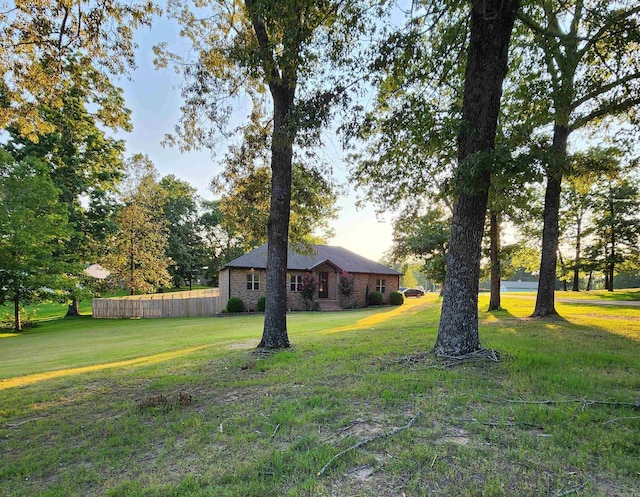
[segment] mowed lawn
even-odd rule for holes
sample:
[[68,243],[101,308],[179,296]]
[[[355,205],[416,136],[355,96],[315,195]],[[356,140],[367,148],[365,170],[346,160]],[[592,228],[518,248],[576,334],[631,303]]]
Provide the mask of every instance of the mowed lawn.
[[[0,334],[0,496],[296,496],[640,496],[640,307],[558,303],[559,317],[546,320],[528,319],[535,303],[529,296],[503,296],[503,311],[486,313],[487,296],[481,296],[481,337],[484,347],[497,352],[464,360],[436,360],[429,352],[435,343],[440,305],[435,295],[409,300],[403,306],[332,313],[291,313],[287,318],[292,349],[270,354],[255,352],[262,330],[262,315],[155,320],[53,319],[21,334]],[[632,300],[638,292],[626,292],[619,294]]]

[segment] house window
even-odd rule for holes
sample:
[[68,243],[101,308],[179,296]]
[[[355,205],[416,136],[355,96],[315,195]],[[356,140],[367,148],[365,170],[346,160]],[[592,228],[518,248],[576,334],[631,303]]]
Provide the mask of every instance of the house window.
[[380,278],[376,279],[376,291],[381,293],[385,293],[386,287],[386,283],[384,279],[378,279]]
[[252,272],[247,274],[247,279],[246,277],[247,283],[247,290],[259,290],[260,288],[260,275]]
[[302,285],[302,275],[290,275],[290,291],[295,292],[295,291],[299,291],[299,287]]

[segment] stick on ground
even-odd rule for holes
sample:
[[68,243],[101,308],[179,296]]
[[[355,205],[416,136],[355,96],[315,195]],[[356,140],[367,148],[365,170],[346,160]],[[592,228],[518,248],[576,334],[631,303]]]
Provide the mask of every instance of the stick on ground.
[[316,475],[320,476],[325,473],[332,463],[340,457],[350,451],[358,448],[376,440],[388,437],[396,434],[411,427],[422,414],[419,410],[418,413],[405,425],[394,429],[388,432],[382,433],[372,437],[363,440],[351,446],[332,457]]

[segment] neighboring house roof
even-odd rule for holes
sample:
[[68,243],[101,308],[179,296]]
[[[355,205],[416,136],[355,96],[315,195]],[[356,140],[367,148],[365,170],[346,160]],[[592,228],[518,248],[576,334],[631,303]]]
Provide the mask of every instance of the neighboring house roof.
[[[340,270],[344,270],[350,273],[366,273],[386,275],[401,275],[402,273],[381,264],[373,261],[341,247],[324,245],[311,245],[314,253],[310,255],[299,254],[288,248],[288,270],[310,271],[326,262]],[[226,268],[244,268],[265,269],[267,258],[267,243],[226,264]]]
[[95,263],[90,265],[85,269],[85,273],[94,278],[99,279],[106,279],[110,274],[110,272],[99,264]]

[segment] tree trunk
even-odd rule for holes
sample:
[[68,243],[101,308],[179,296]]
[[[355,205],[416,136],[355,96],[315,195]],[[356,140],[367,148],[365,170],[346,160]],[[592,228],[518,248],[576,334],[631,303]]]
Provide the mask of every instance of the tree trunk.
[[74,298],[71,304],[69,304],[67,312],[65,317],[73,317],[78,316],[80,315],[79,308],[79,304],[78,300]]
[[22,331],[22,325],[20,311],[20,294],[17,290],[14,297],[14,320],[15,318],[14,326],[14,330],[18,332]]
[[608,274],[607,281],[608,283],[606,287],[607,291],[612,292],[614,291],[614,271],[615,267],[616,247],[616,241],[615,222],[613,221],[615,218],[615,211],[612,201],[610,206],[612,223],[611,224],[611,229],[610,244],[611,248],[610,255],[610,261],[607,267]]
[[573,278],[572,291],[579,292],[579,269],[580,271],[579,263],[581,255],[581,226],[582,216],[580,213],[577,218],[576,227],[576,231],[575,264]]
[[501,278],[500,253],[500,225],[497,213],[492,211],[490,218],[490,256],[491,276],[490,274],[491,284],[490,301],[488,311],[497,310],[501,308],[501,299],[500,288]]
[[566,268],[565,263],[563,259],[562,254],[560,250],[558,250],[558,257],[562,271],[563,278],[562,279],[562,283],[563,291],[568,291],[567,281],[565,277],[565,270]]
[[459,136],[458,168],[456,185],[460,193],[454,205],[442,309],[437,338],[434,350],[435,355],[461,356],[481,349],[478,330],[478,290],[481,249],[490,180],[491,164],[479,168],[466,166],[465,161],[471,154],[491,151],[494,147],[503,81],[507,71],[508,53],[510,39],[518,4],[517,0],[488,0],[484,1],[474,1],[471,14],[471,34],[465,78],[462,124]]
[[588,292],[591,290],[592,280],[593,271],[589,271],[589,274],[586,287],[586,291]]
[[554,127],[554,134],[552,148],[552,158],[559,164],[551,164],[547,173],[547,184],[545,196],[542,248],[539,282],[535,307],[532,317],[543,317],[556,314],[554,299],[556,276],[557,254],[559,238],[559,214],[562,177],[562,165],[566,160],[569,131],[568,127],[557,124]]
[[286,348],[291,345],[288,338],[286,317],[287,301],[286,289],[288,238],[290,214],[293,138],[289,129],[289,113],[293,104],[295,88],[272,84],[270,87],[274,103],[274,117],[271,152],[272,188],[268,229],[268,243],[264,325],[262,339],[257,347],[272,349]]

